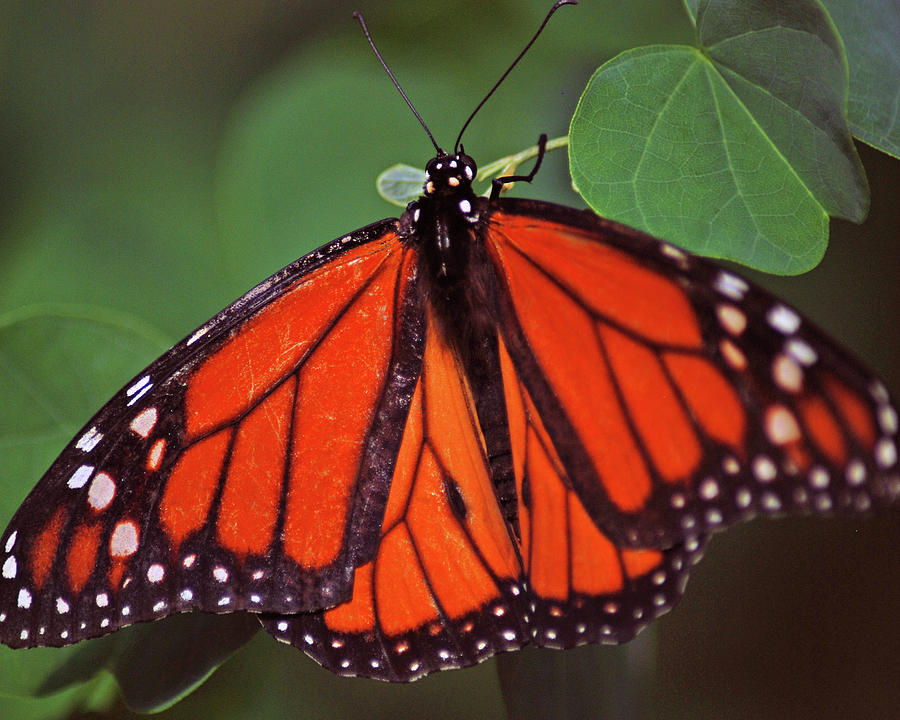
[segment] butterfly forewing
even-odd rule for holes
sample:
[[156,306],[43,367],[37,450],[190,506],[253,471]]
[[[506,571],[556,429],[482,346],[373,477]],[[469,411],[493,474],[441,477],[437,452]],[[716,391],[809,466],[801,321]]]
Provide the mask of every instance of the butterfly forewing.
[[[380,425],[403,422],[413,390],[406,366],[416,366],[416,341],[401,298],[411,297],[414,272],[389,222],[358,231],[292,264],[250,292],[146,369],[97,414],[54,464],[22,506],[2,537],[4,555],[0,585],[0,638],[12,646],[60,645],[103,634],[123,625],[193,609],[221,612],[239,609],[282,611],[329,607],[350,597],[353,567],[373,555],[387,490],[377,486],[388,481],[398,442],[391,433],[372,431]],[[330,457],[330,470],[319,460]]]

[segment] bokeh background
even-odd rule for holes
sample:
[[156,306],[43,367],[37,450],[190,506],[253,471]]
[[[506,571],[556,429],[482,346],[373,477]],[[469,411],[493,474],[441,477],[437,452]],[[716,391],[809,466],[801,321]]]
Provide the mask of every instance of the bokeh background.
[[[546,0],[451,0],[429,4],[410,0],[159,0],[147,3],[4,0],[0,5],[0,320],[30,303],[73,303],[125,314],[151,345],[135,353],[133,373],[252,285],[301,254],[354,228],[395,213],[373,190],[376,174],[396,161],[422,166],[432,152],[428,140],[389,83],[350,16],[361,9],[384,55],[443,145],[451,144],[463,120],[533,32],[550,3]],[[900,701],[900,523],[895,515],[853,520],[797,519],[750,523],[714,539],[678,608],[629,646],[516,653],[466,671],[440,674],[408,687],[337,678],[261,633],[190,696],[160,718],[236,718],[499,718],[505,716],[575,718],[896,718]],[[657,42],[689,42],[692,34],[679,2],[671,0],[583,0],[578,8],[564,8],[518,70],[470,126],[464,145],[482,164],[533,144],[540,132],[563,136],[580,92],[596,66],[622,49]],[[900,394],[900,213],[896,199],[899,162],[860,146],[872,189],[871,216],[862,226],[833,221],[831,245],[822,266],[802,278],[761,278],[862,357]],[[72,358],[78,416],[54,443],[33,449],[33,475],[4,479],[1,526],[68,438],[119,387],[77,384],[77,364],[95,362],[88,356]],[[568,187],[564,152],[552,154],[532,187],[516,186],[517,193],[583,206]],[[17,448],[13,404],[0,408],[0,456]],[[26,717],[46,717],[66,704],[0,700]],[[128,710],[113,703],[107,716],[130,717]],[[97,344],[97,357],[120,350]]]

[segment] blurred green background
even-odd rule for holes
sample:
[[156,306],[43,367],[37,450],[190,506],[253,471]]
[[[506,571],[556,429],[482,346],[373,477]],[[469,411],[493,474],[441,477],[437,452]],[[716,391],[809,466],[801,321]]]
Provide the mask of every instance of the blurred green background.
[[[252,285],[305,252],[358,226],[395,213],[374,191],[375,176],[396,161],[422,166],[433,149],[385,76],[349,15],[362,10],[384,55],[440,142],[450,146],[460,125],[541,21],[548,0],[451,0],[429,4],[407,0],[243,0],[137,3],[4,0],[0,13],[0,315],[32,303],[57,302],[93,305],[128,314],[151,342],[134,355],[132,374],[177,340]],[[896,515],[860,520],[795,520],[747,524],[714,539],[677,609],[627,647],[525,652],[504,657],[501,665],[515,716],[634,718],[895,718],[900,704],[900,524]],[[401,687],[333,677],[299,653],[260,634],[192,695],[161,718],[502,717],[505,709],[495,662]],[[563,8],[531,53],[466,132],[465,149],[483,164],[533,144],[540,132],[563,136],[580,92],[596,66],[622,49],[657,42],[690,42],[690,29],[676,0],[583,0],[578,8]],[[873,193],[870,217],[862,227],[834,221],[831,245],[822,266],[802,278],[762,279],[858,353],[900,393],[899,209],[900,163],[861,146]],[[31,439],[28,477],[0,472],[2,526],[64,443],[129,375],[110,386],[77,384],[79,416],[52,438]],[[517,186],[515,193],[584,206],[568,187],[564,152],[552,154],[532,187]],[[20,449],[14,402],[0,408],[0,454]],[[55,709],[43,702],[0,700],[17,717],[45,717]],[[113,704],[110,717],[129,717],[128,710]],[[96,355],[118,350],[97,344]]]

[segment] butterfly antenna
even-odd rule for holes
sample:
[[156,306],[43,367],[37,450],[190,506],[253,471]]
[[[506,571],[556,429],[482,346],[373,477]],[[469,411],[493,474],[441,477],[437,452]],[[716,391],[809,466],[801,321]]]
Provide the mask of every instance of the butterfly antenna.
[[396,88],[423,128],[431,141],[435,149],[438,154],[443,154],[443,150],[438,145],[429,129],[421,116],[401,86],[374,43],[361,13],[356,10],[352,15],[360,24],[367,40],[374,53],[380,62]]
[[487,101],[494,93],[535,42],[555,12],[563,5],[577,5],[576,0],[558,0],[550,9],[539,28],[531,39],[495,84],[481,101],[463,125],[458,137],[454,146],[454,152],[460,152],[462,136],[470,123]]

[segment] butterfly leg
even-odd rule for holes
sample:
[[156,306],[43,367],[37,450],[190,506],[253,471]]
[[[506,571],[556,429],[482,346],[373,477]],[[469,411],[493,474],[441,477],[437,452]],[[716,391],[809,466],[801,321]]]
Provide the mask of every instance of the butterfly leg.
[[496,200],[499,196],[504,185],[511,184],[518,181],[531,182],[539,170],[546,151],[547,137],[546,133],[542,133],[538,141],[538,152],[536,161],[534,166],[530,173],[526,175],[516,175],[499,177],[492,180],[492,188],[490,198],[491,201]]

